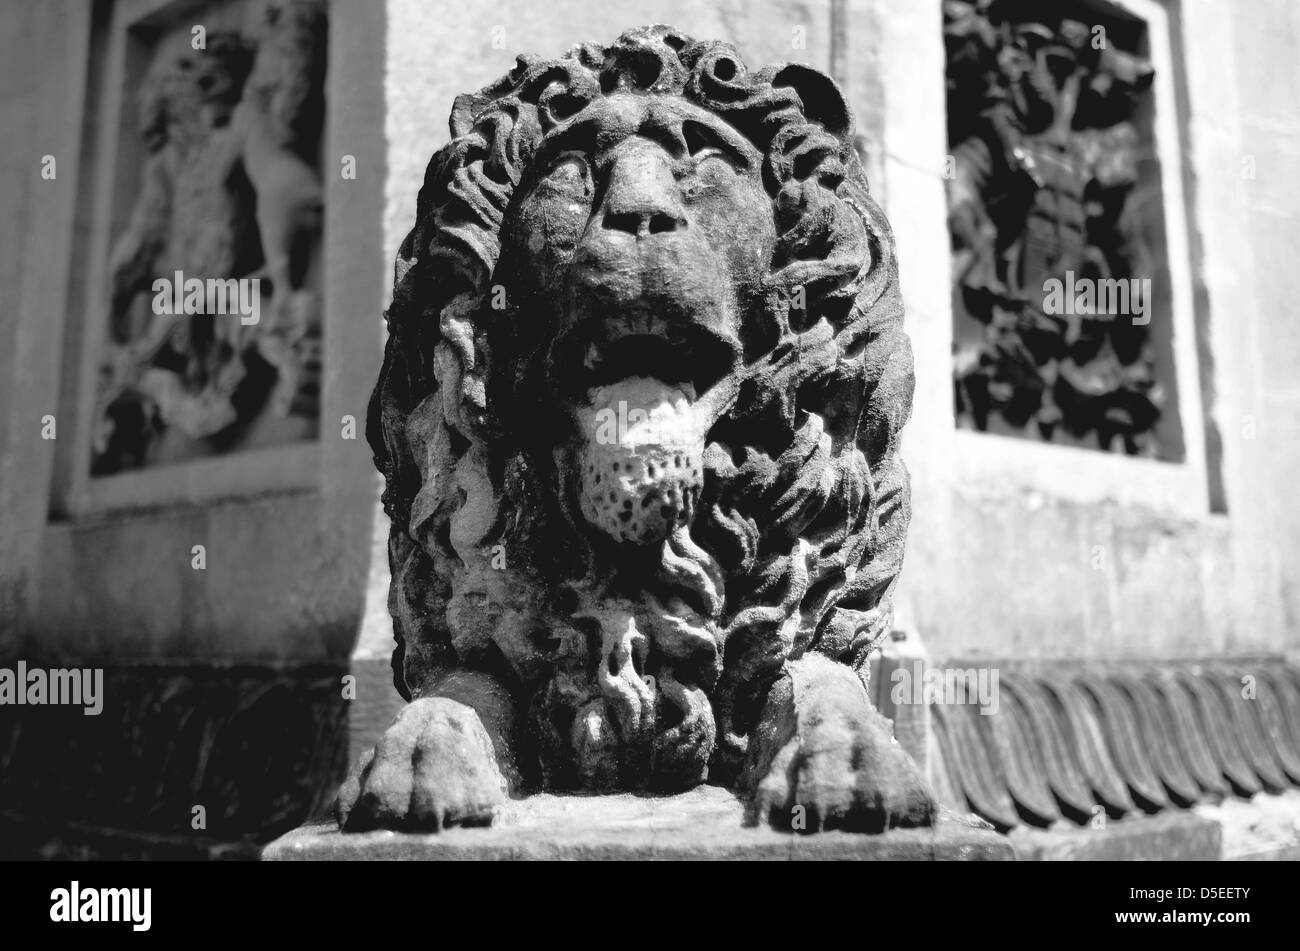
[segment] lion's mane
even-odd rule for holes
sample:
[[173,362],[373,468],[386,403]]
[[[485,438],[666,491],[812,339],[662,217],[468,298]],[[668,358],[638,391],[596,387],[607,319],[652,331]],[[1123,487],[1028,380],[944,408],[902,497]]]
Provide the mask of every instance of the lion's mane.
[[[540,139],[596,97],[627,89],[684,97],[733,125],[759,149],[778,238],[767,279],[742,330],[743,364],[731,382],[738,394],[707,436],[704,490],[688,537],[665,545],[656,576],[683,593],[656,603],[676,605],[675,625],[699,631],[718,650],[715,669],[687,687],[707,696],[717,723],[710,779],[734,778],[765,692],[787,659],[813,649],[853,665],[865,679],[865,657],[889,628],[909,513],[909,478],[897,451],[899,432],[910,413],[913,379],[911,351],[903,327],[892,234],[869,191],[854,145],[850,114],[833,82],[798,64],[749,73],[732,45],[694,40],[664,26],[626,32],[610,46],[582,44],[555,60],[522,55],[509,74],[477,93],[458,96],[451,117],[452,140],[432,157],[418,199],[415,223],[398,255],[383,369],[372,398],[366,432],[387,485],[382,500],[390,518],[395,683],[410,698],[441,667],[494,663],[525,690],[537,689],[544,665],[484,648],[483,625],[546,626],[533,604],[544,603],[552,619],[577,608],[572,582],[597,569],[580,533],[568,530],[543,462],[520,452],[518,409],[493,403],[507,369],[530,357],[490,299],[503,274],[501,228]],[[506,571],[488,564],[493,553],[509,555]]]

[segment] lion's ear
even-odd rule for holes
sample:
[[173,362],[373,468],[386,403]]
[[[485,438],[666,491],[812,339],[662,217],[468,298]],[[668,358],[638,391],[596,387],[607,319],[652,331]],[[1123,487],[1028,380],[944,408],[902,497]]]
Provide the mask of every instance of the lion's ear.
[[476,116],[492,101],[481,93],[465,93],[455,96],[449,122],[450,133],[453,141],[471,132]]
[[809,120],[819,123],[829,132],[846,142],[852,141],[853,117],[843,94],[837,84],[827,75],[813,68],[800,64],[789,64],[779,68],[772,77],[772,86],[792,88],[799,96],[804,106],[804,114]]

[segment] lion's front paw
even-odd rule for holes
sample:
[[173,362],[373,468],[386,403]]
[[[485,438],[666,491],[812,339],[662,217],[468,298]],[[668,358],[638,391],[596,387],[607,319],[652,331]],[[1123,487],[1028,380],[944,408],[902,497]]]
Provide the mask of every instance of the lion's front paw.
[[815,832],[826,828],[878,833],[892,827],[930,825],[937,809],[918,768],[904,750],[893,741],[888,722],[872,706],[860,681],[850,669],[821,657],[809,657],[790,665],[789,673],[774,686],[753,740],[742,786],[747,798],[746,823],[753,825],[765,821],[778,830]]
[[464,704],[444,698],[417,699],[402,710],[374,749],[364,754],[338,792],[337,815],[340,828],[348,832],[382,828],[407,831],[439,831],[447,826],[489,824],[496,808],[506,800],[506,782],[497,763],[492,743],[476,712]]

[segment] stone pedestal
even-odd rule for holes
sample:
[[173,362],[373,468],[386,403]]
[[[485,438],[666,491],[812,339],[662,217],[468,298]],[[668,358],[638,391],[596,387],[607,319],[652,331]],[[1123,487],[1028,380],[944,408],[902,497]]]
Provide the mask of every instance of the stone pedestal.
[[1202,819],[1214,822],[1220,827],[1222,835],[1222,858],[1228,861],[1300,861],[1300,791],[1288,790],[1280,794],[1259,793],[1248,801],[1232,797],[1216,804],[1203,804],[1196,807],[1195,814]]
[[404,834],[385,831],[342,835],[331,822],[304,826],[271,843],[263,852],[263,860],[672,860],[957,860],[1014,860],[1011,844],[1002,835],[949,820],[932,829],[897,830],[877,836],[838,832],[804,835],[742,827],[742,804],[724,788],[704,786],[678,796],[654,797],[627,794],[604,796],[563,796],[544,794],[509,803],[490,828],[454,828],[439,834]]
[[1219,861],[1222,857],[1222,832],[1219,824],[1189,812],[1172,812],[1155,816],[1129,818],[1108,823],[1104,829],[1080,828],[1041,830],[1019,828],[1007,837],[1021,861]]

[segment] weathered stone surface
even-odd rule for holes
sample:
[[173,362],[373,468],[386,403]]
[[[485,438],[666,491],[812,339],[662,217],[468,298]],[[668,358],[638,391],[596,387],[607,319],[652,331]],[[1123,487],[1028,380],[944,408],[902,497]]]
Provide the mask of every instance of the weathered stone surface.
[[1300,861],[1300,791],[1290,790],[1279,795],[1260,793],[1249,800],[1229,799],[1217,804],[1204,804],[1195,808],[1196,815],[1219,824],[1222,830],[1224,860]]
[[[417,699],[403,709],[374,750],[366,755],[339,794],[338,826],[351,832],[377,828],[426,828],[435,831],[457,824],[473,824],[477,819],[491,814],[505,799],[507,784],[492,748],[492,742],[473,709],[443,696]],[[363,777],[366,781],[364,795],[359,784]]]
[[795,814],[812,830],[839,828],[876,833],[892,826],[926,826],[934,820],[935,805],[914,762],[891,737],[890,725],[873,709],[860,681],[851,670],[817,654],[787,664],[787,674],[770,690],[768,703],[755,734],[754,749],[739,783],[748,801],[747,825],[767,820],[775,829],[788,825]]
[[1008,836],[1019,860],[1058,861],[1216,861],[1222,858],[1222,831],[1218,823],[1190,813],[1174,812],[1150,817],[1133,817],[1108,823],[1102,828],[1057,828],[1042,830],[1019,827]]
[[[400,719],[342,789],[340,816],[402,829],[489,821],[493,788],[682,791],[706,780],[734,785],[746,761],[754,821],[784,822],[785,806],[805,808],[811,828],[879,829],[930,822],[935,807],[910,761],[866,698],[866,657],[888,630],[909,515],[909,481],[897,451],[914,384],[889,226],[867,191],[847,102],[830,78],[799,64],[750,72],[730,43],[695,40],[667,26],[632,29],[607,46],[582,44],[554,61],[525,55],[506,77],[454,103],[451,142],[431,159],[412,230],[398,255],[385,364],[372,401],[368,436],[386,480],[397,689],[416,702],[453,699],[483,724],[462,724],[469,742],[424,744]],[[446,811],[440,784],[473,790]]]
[[309,824],[282,837],[265,848],[263,860],[447,860],[664,859],[985,861],[1015,858],[1010,842],[999,834],[949,818],[931,828],[896,829],[875,837],[833,830],[811,835],[742,826],[743,802],[722,788],[704,785],[684,793],[661,797],[625,793],[596,796],[541,794],[505,804],[491,828],[453,828],[434,835],[374,831],[360,834],[340,833],[332,823]]

